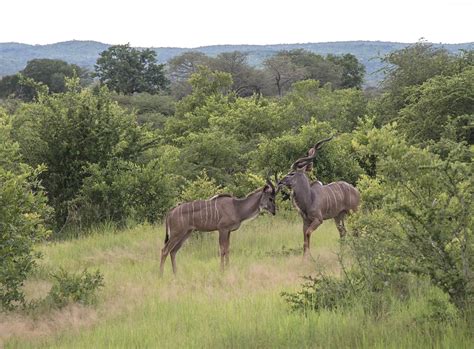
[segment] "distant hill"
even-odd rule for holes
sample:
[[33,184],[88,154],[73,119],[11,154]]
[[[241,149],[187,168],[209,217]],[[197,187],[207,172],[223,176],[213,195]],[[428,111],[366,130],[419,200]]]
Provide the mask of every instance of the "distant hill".
[[[211,56],[215,56],[222,52],[237,51],[247,52],[249,56],[249,63],[255,66],[259,66],[263,60],[281,50],[289,50],[302,48],[321,55],[352,53],[367,67],[366,85],[374,85],[383,77],[377,72],[382,66],[379,58],[393,51],[407,47],[408,43],[383,42],[379,41],[349,41],[344,42],[308,43],[300,44],[256,45],[223,45],[205,46],[191,49],[183,48],[152,48],[157,52],[157,56],[160,63],[165,63],[171,58],[186,51],[199,51]],[[13,74],[23,69],[28,61],[35,58],[61,59],[69,63],[74,63],[91,71],[100,53],[105,50],[111,45],[93,41],[68,41],[46,45],[31,45],[15,43],[0,43],[0,77]],[[474,42],[458,44],[434,44],[438,47],[443,47],[453,53],[458,53],[462,49],[469,50],[474,48]]]

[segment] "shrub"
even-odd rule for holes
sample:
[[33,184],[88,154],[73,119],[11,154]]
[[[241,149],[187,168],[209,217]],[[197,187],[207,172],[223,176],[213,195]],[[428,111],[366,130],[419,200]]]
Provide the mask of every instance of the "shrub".
[[135,116],[120,108],[112,99],[109,92],[104,87],[95,91],[88,89],[81,89],[77,78],[67,82],[68,89],[65,93],[50,95],[41,93],[37,102],[23,105],[17,112],[14,119],[14,135],[25,161],[33,167],[44,163],[48,169],[40,175],[49,198],[49,202],[55,209],[55,218],[56,228],[62,227],[67,219],[69,202],[76,198],[88,173],[89,166],[95,164],[103,168],[110,160],[119,159],[129,160],[138,158],[147,147],[154,144],[150,140],[152,133],[137,125]]
[[196,179],[191,181],[187,180],[180,195],[180,201],[184,202],[196,200],[204,200],[208,199],[217,194],[223,193],[223,188],[217,184],[215,179],[209,177],[206,171],[202,170]]
[[400,273],[409,273],[429,277],[432,283],[450,295],[451,300],[461,307],[474,293],[474,281],[472,267],[474,261],[473,224],[472,211],[474,207],[474,187],[471,163],[459,161],[457,154],[466,152],[463,145],[453,148],[445,160],[426,149],[421,149],[407,144],[403,137],[395,132],[392,126],[387,126],[379,130],[371,130],[365,139],[359,137],[360,143],[355,141],[355,148],[365,156],[373,156],[375,178],[364,177],[358,185],[362,198],[362,209],[352,218],[352,226],[361,238],[352,240],[352,249],[360,269],[382,281]]
[[161,218],[172,205],[177,194],[177,177],[171,174],[166,173],[164,169],[160,167],[159,159],[145,164],[139,164],[128,161],[109,161],[106,166],[102,167],[96,164],[89,166],[88,171],[90,175],[86,178],[77,198],[71,202],[70,216],[76,225],[87,227],[105,221],[111,221],[123,225],[128,218],[144,221],[154,222]]
[[70,273],[63,269],[61,269],[52,275],[55,281],[46,299],[53,307],[60,308],[75,302],[86,305],[93,304],[97,298],[97,291],[104,286],[104,278],[98,269],[95,273],[91,273],[85,270],[81,273]]
[[41,166],[35,169],[21,163],[18,144],[12,140],[10,135],[11,127],[9,117],[0,110],[0,259],[1,263],[0,274],[0,308],[11,309],[20,304],[24,304],[24,295],[21,288],[28,275],[35,266],[35,260],[41,255],[34,251],[34,244],[44,239],[50,234],[45,225],[45,220],[51,211],[46,202],[46,198],[37,176],[46,169]]

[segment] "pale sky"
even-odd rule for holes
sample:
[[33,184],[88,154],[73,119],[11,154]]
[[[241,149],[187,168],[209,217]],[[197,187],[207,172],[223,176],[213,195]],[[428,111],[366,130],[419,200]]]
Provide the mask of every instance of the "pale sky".
[[265,44],[368,40],[415,42],[422,38],[435,43],[461,43],[474,41],[474,0],[294,0],[243,0],[227,1],[197,0],[193,1],[175,0],[158,1],[144,0],[125,1],[77,0],[3,0],[0,4],[0,42],[18,42],[30,44],[47,44],[71,40],[92,40],[110,44],[124,44],[128,42],[134,47],[194,47],[221,44]]

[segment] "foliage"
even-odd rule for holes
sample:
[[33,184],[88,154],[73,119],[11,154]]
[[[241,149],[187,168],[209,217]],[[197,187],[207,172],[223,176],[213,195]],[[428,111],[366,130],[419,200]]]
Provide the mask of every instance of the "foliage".
[[24,295],[21,287],[29,274],[35,266],[36,260],[41,255],[34,251],[34,245],[43,240],[49,235],[45,222],[50,212],[41,184],[38,177],[45,169],[42,165],[34,169],[26,165],[17,163],[20,157],[18,144],[13,141],[10,134],[11,126],[9,117],[0,110],[0,258],[2,266],[0,270],[0,309],[11,309],[20,304],[24,303]]
[[353,248],[362,269],[382,282],[389,279],[391,275],[407,272],[429,277],[433,283],[449,294],[453,302],[460,306],[472,296],[474,284],[472,266],[474,262],[473,223],[471,213],[474,205],[472,164],[457,160],[460,146],[452,150],[444,161],[426,149],[424,150],[408,145],[401,135],[388,125],[380,130],[373,130],[365,139],[361,138],[354,143],[356,151],[362,154],[375,156],[375,178],[363,177],[358,186],[362,196],[363,207],[353,222],[353,229],[360,235],[359,239],[353,241]]
[[209,66],[214,70],[231,74],[233,83],[232,86],[232,90],[239,96],[246,97],[255,94],[259,95],[265,87],[266,83],[264,73],[248,64],[248,53],[245,53],[237,51],[225,52],[221,53],[215,58],[210,61]]
[[158,92],[166,87],[168,82],[164,74],[164,65],[156,63],[156,52],[150,49],[139,50],[131,47],[129,44],[112,46],[101,53],[95,66],[95,72],[101,83],[105,84],[112,90],[118,93],[129,94],[144,92],[153,94]]
[[32,166],[45,164],[48,170],[40,175],[49,198],[49,202],[55,209],[55,219],[56,227],[62,227],[68,214],[67,210],[68,202],[75,198],[88,174],[86,169],[91,163],[103,166],[112,159],[136,159],[150,144],[151,134],[136,124],[135,117],[117,106],[106,89],[102,88],[96,93],[89,89],[80,89],[77,79],[69,81],[69,89],[66,93],[51,95],[41,94],[37,103],[25,105],[18,110],[14,119],[14,135],[19,144],[25,162]]
[[419,85],[433,77],[445,73],[449,68],[449,64],[452,59],[449,54],[445,49],[436,47],[426,42],[421,41],[403,49],[395,51],[385,56],[382,60],[386,63],[384,84],[393,94],[406,87]]
[[345,54],[340,56],[328,54],[327,59],[337,65],[342,67],[341,88],[356,88],[361,89],[364,81],[364,75],[366,70],[364,66],[358,61],[357,57],[352,54]]
[[198,72],[200,66],[209,66],[211,58],[202,52],[191,51],[187,51],[170,59],[167,64],[167,68],[168,76],[171,81],[170,91],[175,98],[180,99],[191,93],[192,89],[191,85],[188,80],[190,79],[191,75]]
[[469,69],[473,64],[472,52],[466,51],[457,55],[451,54],[445,49],[423,42],[419,42],[402,49],[391,53],[385,56],[382,61],[386,64],[383,70],[385,77],[382,85],[386,92],[380,97],[375,105],[374,109],[380,124],[386,124],[398,118],[400,110],[407,106],[417,95],[416,89],[429,80],[436,77],[441,81],[446,77],[462,73],[465,69]]
[[184,145],[182,146],[181,157],[182,161],[187,164],[188,168],[186,175],[191,178],[203,170],[206,170],[209,175],[217,180],[220,185],[224,185],[229,180],[231,175],[237,172],[242,172],[245,168],[245,162],[242,156],[242,146],[235,136],[227,134],[220,130],[207,130],[203,132],[189,134],[185,139]]
[[104,286],[104,278],[98,269],[95,273],[90,273],[85,269],[80,273],[71,273],[61,268],[58,272],[51,274],[55,281],[45,301],[49,302],[54,307],[61,308],[71,303],[78,303],[86,305],[93,304],[96,300],[97,296],[96,294],[98,290]]
[[353,269],[344,273],[341,277],[321,275],[317,277],[305,276],[305,282],[301,285],[301,289],[295,292],[282,292],[281,295],[293,311],[302,312],[308,317],[312,311],[320,314],[327,310],[340,313],[349,313],[352,309],[360,307],[364,310],[364,315],[380,320],[393,316],[393,312],[402,304],[406,307],[416,302],[421,304],[412,313],[409,320],[418,326],[427,326],[431,328],[437,324],[445,325],[456,321],[459,317],[459,310],[449,301],[449,296],[438,288],[434,287],[424,280],[410,275],[399,275],[392,277],[390,281],[376,287],[367,279],[365,274]]
[[293,311],[301,311],[305,312],[310,311],[333,310],[350,304],[353,297],[361,290],[356,290],[351,278],[338,278],[322,275],[317,277],[308,276],[304,277],[305,282],[301,285],[301,290],[294,293],[286,292],[282,292],[282,296]]
[[199,174],[196,179],[191,181],[187,180],[180,195],[180,202],[187,202],[197,200],[204,200],[208,199],[217,194],[223,193],[223,188],[216,183],[215,179],[209,178],[206,171],[202,170]]
[[112,95],[112,98],[117,101],[120,106],[127,109],[132,113],[136,113],[137,117],[137,122],[141,125],[146,124],[150,124],[154,129],[159,128],[163,128],[165,123],[168,118],[174,115],[175,109],[175,102],[171,96],[158,94],[153,95],[148,93],[137,93],[132,95],[119,95],[121,94]]
[[[314,118],[308,123],[301,127],[296,134],[289,132],[285,132],[281,136],[273,138],[263,138],[256,151],[251,154],[253,167],[257,168],[286,173],[295,160],[305,155],[309,148],[318,141],[336,133],[327,122],[319,122]],[[341,179],[352,183],[356,183],[358,176],[363,172],[355,159],[351,154],[351,148],[350,141],[345,135],[332,141],[325,145],[319,153],[315,161],[315,171],[317,178],[325,183]]]
[[276,91],[276,95],[281,97],[291,86],[296,81],[304,79],[306,72],[304,68],[295,63],[291,56],[286,51],[282,51],[264,61],[264,66],[272,80],[272,84]]
[[293,84],[291,91],[283,98],[282,103],[285,107],[284,114],[284,120],[288,120],[291,124],[287,126],[295,129],[315,118],[320,121],[326,121],[330,123],[333,128],[340,132],[351,132],[355,127],[358,121],[367,111],[367,100],[362,91],[355,89],[344,89],[334,90],[328,85],[322,86],[318,81],[312,80],[305,80]]
[[69,217],[74,225],[80,227],[88,227],[99,222],[110,221],[122,224],[130,217],[138,222],[155,222],[164,215],[169,207],[173,206],[175,197],[177,196],[178,178],[166,172],[164,168],[160,166],[161,159],[156,159],[144,164],[138,164],[130,161],[120,160],[111,160],[104,165],[90,164],[86,171],[87,175],[76,199],[71,202]]
[[443,136],[451,138],[455,142],[466,141],[470,144],[474,144],[474,71],[474,65],[460,73],[450,76],[437,76],[427,81],[418,87],[412,89],[406,105],[400,112],[399,127],[411,142],[417,144],[425,144],[431,141],[439,141]]
[[[33,59],[27,63],[26,67],[18,73],[23,76],[36,82],[46,85],[50,93],[61,93],[67,90],[65,78],[79,77],[82,84],[90,83],[87,71],[74,64],[69,64],[65,61],[54,59]],[[4,97],[12,96],[26,100],[31,100],[36,96],[36,92],[34,88],[24,84],[19,74],[17,74],[11,76],[7,76],[0,80],[0,98]]]

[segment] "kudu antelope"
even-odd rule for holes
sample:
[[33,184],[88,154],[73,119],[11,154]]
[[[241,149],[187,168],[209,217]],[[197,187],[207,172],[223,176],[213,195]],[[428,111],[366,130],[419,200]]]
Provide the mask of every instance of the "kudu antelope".
[[184,242],[190,235],[194,231],[200,231],[205,232],[217,230],[219,233],[219,239],[221,263],[221,270],[229,263],[229,245],[230,233],[238,229],[243,221],[253,218],[263,210],[269,211],[274,216],[276,211],[275,200],[276,190],[271,181],[267,179],[267,183],[264,187],[249,194],[244,198],[238,198],[225,194],[217,195],[207,200],[199,200],[183,203],[175,207],[169,211],[166,217],[166,232],[165,243],[161,253],[160,273],[162,276],[166,258],[170,253],[173,271],[176,275],[176,254]]
[[324,143],[329,141],[333,138],[331,137],[315,144],[308,152],[308,156],[299,159],[292,164],[290,172],[278,182],[278,190],[283,186],[289,187],[292,191],[292,196],[293,202],[303,219],[304,249],[304,256],[310,255],[310,240],[311,234],[324,220],[334,218],[336,225],[341,237],[347,233],[344,224],[344,218],[349,212],[357,210],[360,199],[360,195],[357,189],[348,183],[343,181],[339,181],[324,185],[320,181],[315,181],[311,183],[305,173],[311,169],[313,160]]

